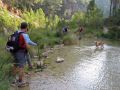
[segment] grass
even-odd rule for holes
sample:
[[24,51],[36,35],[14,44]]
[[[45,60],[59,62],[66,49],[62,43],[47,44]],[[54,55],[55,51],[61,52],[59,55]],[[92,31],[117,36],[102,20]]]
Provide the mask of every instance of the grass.
[[85,34],[84,32],[85,36],[85,37],[90,38],[96,37],[100,38],[102,36],[102,32],[103,32],[102,28],[96,29],[98,28],[94,28],[86,27],[85,30]]
[[68,34],[64,36],[63,37],[63,43],[66,45],[72,45],[77,43],[76,38],[74,34]]
[[9,53],[5,50],[6,39],[4,37],[0,36],[0,42],[3,42],[1,43],[0,44],[0,48],[1,46],[0,51],[0,90],[8,90],[9,86],[9,82],[11,75],[12,61],[13,60]]

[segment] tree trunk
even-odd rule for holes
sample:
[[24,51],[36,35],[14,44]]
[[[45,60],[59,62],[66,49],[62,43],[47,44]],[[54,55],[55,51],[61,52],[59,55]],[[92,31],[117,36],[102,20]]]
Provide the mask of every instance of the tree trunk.
[[110,0],[110,11],[109,15],[111,18],[112,14],[112,0]]

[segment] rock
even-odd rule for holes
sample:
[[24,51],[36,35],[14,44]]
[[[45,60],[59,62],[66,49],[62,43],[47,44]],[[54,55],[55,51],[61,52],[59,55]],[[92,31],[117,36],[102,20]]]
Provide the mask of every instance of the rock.
[[33,56],[34,58],[38,58],[40,56]]
[[47,58],[50,53],[53,53],[53,50],[49,50],[43,53],[42,54],[43,57],[46,58]]
[[54,48],[50,48],[50,50],[54,50]]
[[43,60],[42,60],[38,62],[38,66],[44,66]]
[[40,68],[44,67],[44,62],[45,61],[42,60],[34,62],[34,65],[37,69]]
[[42,57],[47,58],[48,56],[48,52],[44,52],[43,54],[42,52]]
[[65,45],[63,44],[59,45],[54,46],[54,49],[59,49],[63,47]]
[[64,60],[64,58],[57,57],[57,58],[56,62],[59,63],[63,62]]

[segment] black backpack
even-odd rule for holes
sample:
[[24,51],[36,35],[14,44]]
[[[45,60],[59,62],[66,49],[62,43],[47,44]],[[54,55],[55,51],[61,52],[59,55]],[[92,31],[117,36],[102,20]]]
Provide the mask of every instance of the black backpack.
[[19,42],[19,38],[22,33],[25,33],[23,32],[19,32],[17,31],[15,32],[11,35],[10,36],[8,39],[7,44],[6,42],[6,47],[7,51],[11,51],[9,52],[13,53],[17,52],[20,48]]

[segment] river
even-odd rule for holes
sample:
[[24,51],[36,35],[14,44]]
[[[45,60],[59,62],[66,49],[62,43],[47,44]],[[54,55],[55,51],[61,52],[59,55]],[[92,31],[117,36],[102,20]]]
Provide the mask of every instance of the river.
[[[83,39],[85,40],[81,40],[79,45],[70,46],[66,46],[60,49],[54,51],[54,53],[49,55],[49,57],[47,60],[50,62],[47,67],[44,71],[36,74],[36,76],[32,77],[30,81],[30,85],[29,87],[21,88],[17,88],[14,90],[120,90],[120,43],[116,42],[110,41],[105,40],[105,47],[102,51],[102,49],[95,49],[95,46],[93,38],[92,40]],[[55,62],[58,56],[63,58],[66,60],[62,63],[59,63],[59,64]]]

